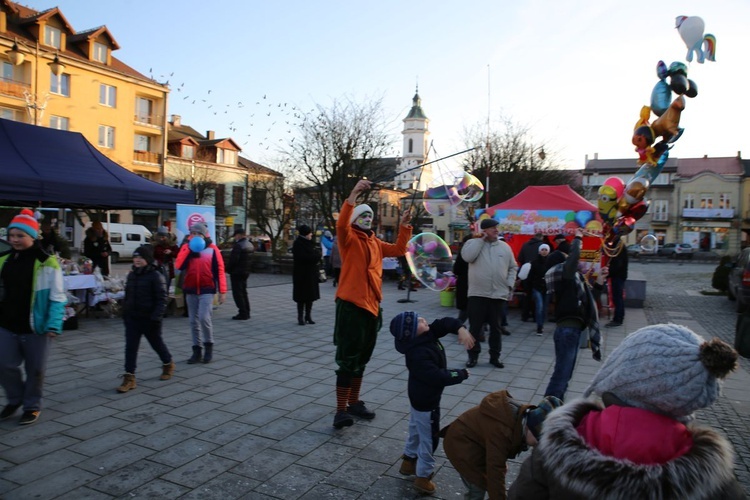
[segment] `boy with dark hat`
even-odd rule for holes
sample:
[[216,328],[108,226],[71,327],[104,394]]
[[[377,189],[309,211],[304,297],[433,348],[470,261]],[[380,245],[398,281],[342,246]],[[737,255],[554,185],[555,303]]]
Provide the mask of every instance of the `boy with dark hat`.
[[117,388],[117,392],[124,393],[137,387],[135,375],[136,361],[141,337],[144,336],[162,361],[162,374],[159,380],[167,380],[171,378],[175,368],[175,364],[170,353],[162,339],[162,319],[167,303],[167,293],[165,277],[157,267],[152,246],[143,244],[134,251],[132,269],[126,280],[123,319],[125,326],[125,371],[122,384]]
[[435,462],[433,454],[437,447],[440,416],[440,400],[444,387],[460,383],[469,377],[469,373],[467,369],[448,370],[445,351],[439,339],[449,333],[456,333],[460,343],[468,349],[474,346],[474,339],[459,319],[447,317],[428,324],[426,319],[420,317],[414,312],[403,312],[392,319],[390,329],[397,351],[405,355],[406,365],[409,371],[408,394],[411,406],[409,425],[409,432],[404,451],[400,473],[404,475],[417,475],[413,486],[421,492],[431,494],[437,490],[432,480]]
[[506,499],[505,479],[507,468],[507,460],[513,458],[526,449],[536,445],[541,433],[543,421],[550,412],[562,405],[562,401],[557,398],[550,396],[543,398],[538,406],[517,402],[506,389],[488,394],[480,404],[461,414],[455,421],[444,428],[441,432],[444,442],[443,446],[447,456],[467,487],[465,498],[483,500],[488,492],[491,500]]

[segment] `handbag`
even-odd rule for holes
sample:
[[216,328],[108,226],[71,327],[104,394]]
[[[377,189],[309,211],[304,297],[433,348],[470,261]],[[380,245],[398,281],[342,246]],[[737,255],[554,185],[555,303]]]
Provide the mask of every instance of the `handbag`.
[[324,269],[320,269],[318,279],[319,283],[324,283],[327,281],[327,277],[326,273]]

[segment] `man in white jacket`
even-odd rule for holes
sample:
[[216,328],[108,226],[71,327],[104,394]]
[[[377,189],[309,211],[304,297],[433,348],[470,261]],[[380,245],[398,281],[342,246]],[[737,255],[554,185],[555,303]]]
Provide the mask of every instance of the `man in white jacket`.
[[481,348],[480,341],[483,324],[487,323],[490,327],[489,343],[490,363],[498,368],[505,368],[500,360],[501,348],[501,335],[500,316],[510,296],[516,277],[518,267],[511,248],[508,244],[499,239],[498,221],[487,218],[480,222],[481,233],[465,243],[461,251],[462,258],[469,264],[468,279],[468,316],[470,324],[470,332],[477,341],[472,349],[468,351],[468,360],[466,366],[470,368],[476,365]]

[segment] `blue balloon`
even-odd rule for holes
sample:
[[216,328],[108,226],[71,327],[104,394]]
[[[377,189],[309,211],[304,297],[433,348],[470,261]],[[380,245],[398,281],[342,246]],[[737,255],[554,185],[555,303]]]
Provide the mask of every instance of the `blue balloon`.
[[206,243],[204,238],[197,236],[194,237],[189,240],[189,247],[191,251],[196,252],[200,252],[206,248]]

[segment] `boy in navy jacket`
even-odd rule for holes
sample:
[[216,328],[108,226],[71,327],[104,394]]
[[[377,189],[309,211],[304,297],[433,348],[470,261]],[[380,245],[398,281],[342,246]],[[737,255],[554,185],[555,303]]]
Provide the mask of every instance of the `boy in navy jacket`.
[[457,333],[459,342],[468,350],[474,346],[474,339],[459,319],[448,317],[434,321],[430,324],[414,312],[404,312],[391,319],[390,331],[395,338],[395,346],[397,351],[405,355],[406,364],[409,371],[408,392],[411,407],[409,423],[409,435],[406,441],[400,473],[404,475],[416,475],[415,488],[424,493],[433,494],[437,488],[431,480],[435,463],[433,454],[437,447],[440,417],[440,400],[444,387],[460,383],[469,377],[469,373],[467,369],[448,370],[445,352],[439,339],[449,333]]

